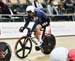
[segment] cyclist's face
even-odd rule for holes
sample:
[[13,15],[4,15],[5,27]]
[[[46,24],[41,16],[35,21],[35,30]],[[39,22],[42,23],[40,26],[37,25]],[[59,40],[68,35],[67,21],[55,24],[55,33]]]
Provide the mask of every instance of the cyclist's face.
[[34,16],[34,13],[30,12],[28,12],[28,15],[32,17]]

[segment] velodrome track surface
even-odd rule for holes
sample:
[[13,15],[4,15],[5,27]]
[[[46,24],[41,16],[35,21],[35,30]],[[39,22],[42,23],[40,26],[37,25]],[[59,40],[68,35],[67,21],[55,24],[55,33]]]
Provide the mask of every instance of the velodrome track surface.
[[[14,52],[14,48],[15,44],[18,39],[7,39],[3,40],[0,40],[0,43],[2,41],[6,42],[11,46],[12,50],[12,54],[11,61],[49,61],[49,55],[45,55],[40,52],[42,51],[35,51],[34,47],[34,43],[33,46],[33,48],[31,52],[28,57],[24,59],[20,59],[15,56]],[[56,37],[56,47],[65,47],[69,49],[74,48],[75,48],[75,36],[69,36],[65,37]]]

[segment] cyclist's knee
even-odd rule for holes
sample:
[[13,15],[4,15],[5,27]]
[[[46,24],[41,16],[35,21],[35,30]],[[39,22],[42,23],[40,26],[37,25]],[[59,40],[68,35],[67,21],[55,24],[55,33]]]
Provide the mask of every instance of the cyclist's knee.
[[40,28],[41,30],[41,25],[37,25],[36,30],[35,28],[35,33],[39,35],[41,35],[41,31]]

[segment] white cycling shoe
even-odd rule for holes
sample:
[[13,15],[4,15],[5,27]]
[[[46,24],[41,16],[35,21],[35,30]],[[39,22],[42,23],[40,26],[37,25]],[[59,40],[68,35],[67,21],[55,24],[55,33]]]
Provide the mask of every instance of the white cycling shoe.
[[37,44],[36,43],[35,48],[38,52],[39,51],[43,42],[41,39],[40,41],[36,39],[35,40]]

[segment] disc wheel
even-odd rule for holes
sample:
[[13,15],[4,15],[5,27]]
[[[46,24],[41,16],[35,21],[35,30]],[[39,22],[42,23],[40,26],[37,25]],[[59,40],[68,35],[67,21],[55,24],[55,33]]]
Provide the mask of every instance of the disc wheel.
[[51,35],[46,35],[43,40],[43,42],[41,46],[41,52],[44,54],[50,54],[53,49],[54,49],[56,44],[56,40],[54,35],[50,34]]
[[17,57],[22,59],[27,57],[31,51],[32,47],[32,43],[30,39],[30,38],[24,36],[20,38],[17,42],[15,46],[15,53]]

